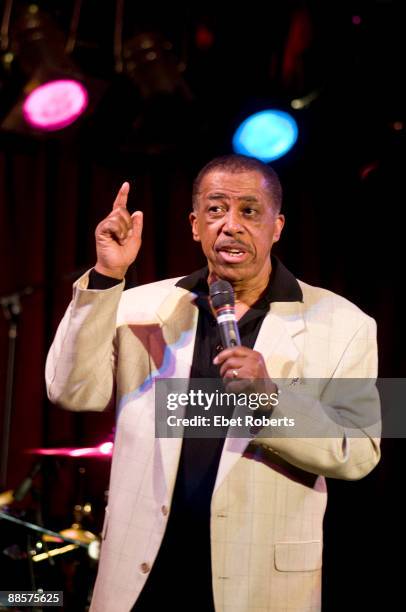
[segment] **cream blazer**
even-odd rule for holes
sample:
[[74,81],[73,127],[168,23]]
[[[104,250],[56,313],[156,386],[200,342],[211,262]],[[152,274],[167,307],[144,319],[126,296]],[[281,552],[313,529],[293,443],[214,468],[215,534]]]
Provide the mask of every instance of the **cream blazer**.
[[[328,291],[300,282],[304,302],[274,302],[263,322],[255,346],[262,354],[271,377],[300,383],[284,388],[272,416],[287,416],[307,426],[310,435],[298,438],[282,433],[270,438],[229,438],[225,441],[211,503],[211,552],[214,601],[217,612],[317,612],[321,606],[322,524],[327,500],[325,476],[343,479],[359,479],[369,473],[379,461],[379,432],[367,426],[378,419],[371,415],[357,437],[349,436],[346,426],[329,417],[329,382],[337,378],[366,378],[365,390],[351,398],[343,413],[357,415],[376,409],[374,380],[377,374],[376,323],[348,301]],[[115,387],[117,423],[108,502],[103,529],[100,561],[90,612],[129,612],[142,589],[158,552],[168,521],[182,440],[154,438],[154,380],[158,377],[188,379],[192,362],[198,314],[193,293],[175,286],[175,278],[123,291],[124,283],[107,290],[88,290],[88,272],[74,284],[73,298],[57,331],[45,365],[49,400],[71,410],[103,411],[110,404]],[[324,379],[312,400],[300,387],[309,379]],[[182,562],[174,550],[173,562],[179,565],[179,582],[174,589],[188,588],[182,584]]]

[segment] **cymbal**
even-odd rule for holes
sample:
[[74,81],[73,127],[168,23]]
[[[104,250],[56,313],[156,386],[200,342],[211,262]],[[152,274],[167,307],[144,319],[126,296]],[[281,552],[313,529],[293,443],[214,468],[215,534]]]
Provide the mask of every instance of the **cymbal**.
[[[90,531],[79,528],[76,528],[73,524],[71,527],[60,531],[59,534],[62,536],[87,544],[97,539],[97,536]],[[56,536],[54,536],[45,534],[42,539],[49,542],[59,542],[64,541]]]
[[73,526],[70,528],[60,531],[61,535],[80,541],[87,544],[98,538],[97,536],[90,531],[79,528],[74,528]]
[[111,458],[113,451],[113,442],[106,442],[94,447],[69,447],[47,448],[34,448],[25,450],[26,453],[45,456],[55,456],[77,458],[89,457],[90,458]]
[[11,489],[0,493],[0,507],[2,506],[6,506],[10,504],[14,501],[14,490]]

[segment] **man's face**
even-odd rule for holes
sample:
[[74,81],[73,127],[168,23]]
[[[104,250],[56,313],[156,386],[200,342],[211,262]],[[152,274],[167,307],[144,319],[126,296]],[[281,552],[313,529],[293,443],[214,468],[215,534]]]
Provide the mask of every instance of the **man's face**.
[[234,173],[218,170],[214,170],[203,177],[198,195],[197,208],[190,215],[193,236],[194,240],[201,242],[203,251],[208,260],[209,270],[220,278],[236,283],[249,284],[268,278],[271,269],[270,254],[273,243],[278,241],[284,224],[284,216],[274,213],[264,178],[259,172],[253,171]]

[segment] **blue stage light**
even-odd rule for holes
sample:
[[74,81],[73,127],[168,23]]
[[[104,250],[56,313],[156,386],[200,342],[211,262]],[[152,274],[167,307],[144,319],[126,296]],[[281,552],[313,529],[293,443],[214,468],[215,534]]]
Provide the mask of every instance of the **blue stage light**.
[[298,129],[297,124],[293,117],[284,111],[270,109],[255,113],[242,122],[234,134],[232,141],[234,152],[256,158],[264,162],[269,162],[279,158],[285,154],[292,148],[296,141],[298,136]]

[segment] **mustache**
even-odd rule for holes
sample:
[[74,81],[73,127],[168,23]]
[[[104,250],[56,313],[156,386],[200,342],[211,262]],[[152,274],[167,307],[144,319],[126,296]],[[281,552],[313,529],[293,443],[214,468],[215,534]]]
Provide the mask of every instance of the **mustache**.
[[215,246],[216,252],[225,249],[236,249],[240,250],[244,252],[252,253],[252,248],[244,243],[236,240],[225,240],[218,242]]

